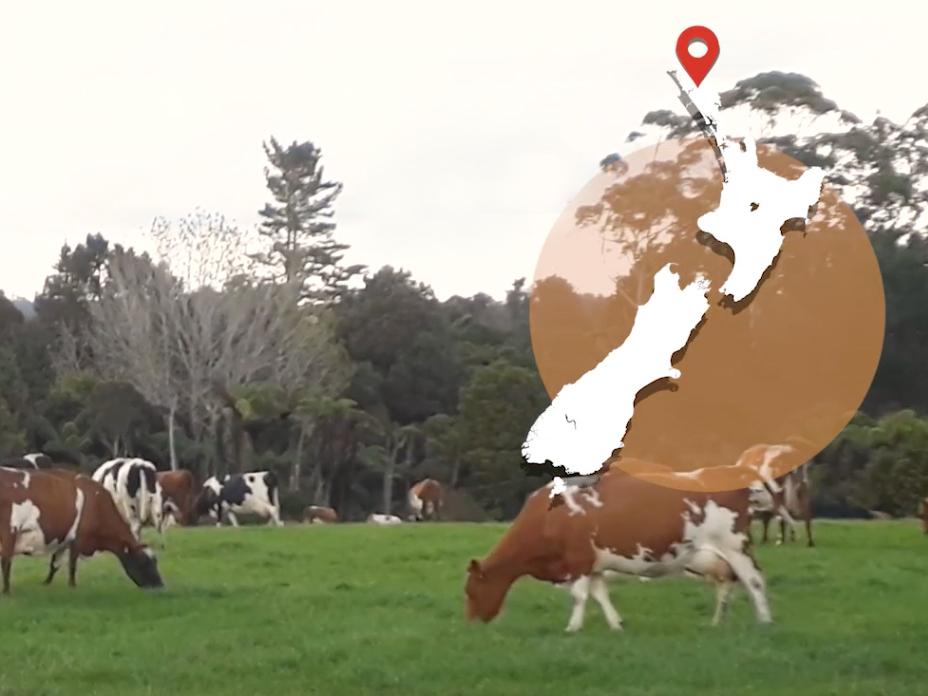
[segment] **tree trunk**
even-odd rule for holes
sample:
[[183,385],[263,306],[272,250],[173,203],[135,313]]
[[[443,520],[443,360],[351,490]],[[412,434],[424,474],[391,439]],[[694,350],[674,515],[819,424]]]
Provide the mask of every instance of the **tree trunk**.
[[168,422],[169,450],[170,466],[172,471],[176,471],[178,468],[175,440],[175,420],[176,406],[172,403],[167,418]]
[[393,493],[393,488],[395,468],[395,460],[391,457],[384,467],[383,480],[383,514],[389,515],[391,513]]
[[450,488],[455,489],[457,488],[460,475],[462,460],[461,456],[456,456],[454,462],[450,480],[449,484]]
[[290,485],[290,491],[296,492],[300,489],[301,466],[305,436],[305,424],[301,421],[299,425],[299,431],[295,455],[291,470]]

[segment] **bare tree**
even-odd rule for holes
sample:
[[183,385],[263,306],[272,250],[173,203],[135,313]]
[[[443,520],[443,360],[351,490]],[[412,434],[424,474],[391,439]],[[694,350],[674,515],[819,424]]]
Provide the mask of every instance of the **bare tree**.
[[248,233],[219,214],[197,209],[192,213],[173,222],[163,217],[156,217],[148,233],[160,260],[166,262],[188,292],[205,286],[220,288],[231,279],[241,275],[247,275],[253,267],[253,262],[245,252]]
[[117,250],[108,262],[108,278],[100,301],[90,306],[91,322],[84,340],[92,355],[94,369],[103,379],[128,381],[152,404],[166,409],[166,424],[168,428],[171,469],[176,469],[175,427],[183,377],[175,368],[176,346],[176,328],[182,291],[180,284],[164,264],[154,265],[148,256]]

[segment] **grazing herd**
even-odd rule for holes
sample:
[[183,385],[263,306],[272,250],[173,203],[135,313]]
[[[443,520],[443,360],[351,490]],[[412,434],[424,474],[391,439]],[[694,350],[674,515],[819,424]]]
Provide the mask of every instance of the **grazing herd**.
[[[676,575],[699,578],[715,587],[716,601],[712,625],[720,624],[734,589],[741,585],[750,597],[759,624],[772,623],[765,578],[753,554],[752,520],[762,521],[762,543],[767,543],[769,522],[779,520],[778,545],[797,538],[797,521],[805,524],[807,546],[814,547],[807,464],[776,478],[772,474],[776,458],[793,451],[789,445],[758,445],[747,450],[734,465],[678,473],[651,462],[624,460],[622,468],[608,467],[592,485],[555,490],[552,482],[531,494],[514,520],[485,559],[471,559],[465,573],[465,615],[468,620],[492,621],[501,611],[511,586],[525,576],[568,589],[573,600],[566,631],[575,632],[583,627],[586,605],[592,595],[613,630],[623,629],[623,619],[611,601],[607,580],[626,575],[644,580]],[[163,587],[156,556],[140,536],[144,526],[158,531],[162,548],[166,547],[165,527],[194,525],[206,515],[221,527],[224,519],[235,528],[242,513],[264,519],[268,525],[281,526],[280,482],[272,471],[257,471],[207,479],[199,487],[192,473],[184,470],[158,472],[151,462],[137,458],[118,458],[102,463],[90,477],[56,465],[46,454],[32,454],[0,461],[0,557],[4,595],[9,593],[13,557],[50,555],[46,585],[52,582],[66,553],[68,558],[68,585],[75,586],[78,561],[104,551],[117,556],[127,576],[140,588]],[[441,519],[445,491],[439,482],[427,478],[411,487],[407,497],[409,522]],[[332,524],[341,521],[336,509],[312,504],[303,511],[303,524]],[[403,524],[398,515],[373,513],[366,522],[381,525]],[[730,484],[734,475],[744,485],[736,490],[719,491],[721,477]],[[928,535],[928,497],[922,503],[923,529]]]
[[[198,488],[193,473],[183,470],[159,472],[153,463],[139,458],[118,458],[104,462],[89,476],[78,473],[76,469],[62,468],[46,454],[37,453],[0,460],[0,559],[4,594],[9,594],[12,559],[16,556],[50,556],[46,585],[51,583],[67,553],[70,586],[75,586],[78,560],[106,551],[117,557],[128,577],[140,588],[163,587],[155,554],[142,540],[142,529],[149,526],[159,534],[162,549],[166,547],[165,528],[175,525],[192,526],[206,515],[221,527],[224,519],[238,528],[238,516],[244,514],[266,519],[269,525],[282,526],[279,481],[274,471],[259,471],[209,478]],[[438,482],[428,479],[416,485],[410,497],[410,520],[438,519],[444,492]],[[304,511],[303,523],[338,523],[338,513],[331,507],[311,506]],[[403,521],[395,515],[372,515],[369,521],[381,524],[394,524]]]

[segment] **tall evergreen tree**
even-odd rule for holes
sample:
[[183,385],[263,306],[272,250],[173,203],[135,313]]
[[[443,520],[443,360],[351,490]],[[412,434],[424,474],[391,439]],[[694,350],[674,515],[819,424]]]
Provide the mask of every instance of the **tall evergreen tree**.
[[263,146],[269,165],[265,169],[265,180],[274,200],[259,211],[262,221],[257,234],[268,244],[266,249],[250,256],[257,263],[269,269],[275,279],[299,283],[302,289],[301,298],[316,302],[331,302],[339,297],[351,278],[367,271],[364,265],[343,266],[342,261],[349,245],[334,240],[335,223],[333,206],[343,187],[342,183],[324,180],[321,150],[309,141],[299,143],[295,141],[285,148],[272,136]]

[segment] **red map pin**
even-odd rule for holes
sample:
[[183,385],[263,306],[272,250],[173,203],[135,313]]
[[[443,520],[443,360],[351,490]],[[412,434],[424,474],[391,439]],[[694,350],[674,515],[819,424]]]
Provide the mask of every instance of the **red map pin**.
[[[685,71],[698,87],[715,64],[720,52],[718,39],[712,30],[703,26],[691,26],[683,31],[679,36],[676,47],[677,56]],[[691,55],[689,49],[694,42],[703,42],[708,49],[704,56],[698,57]]]

